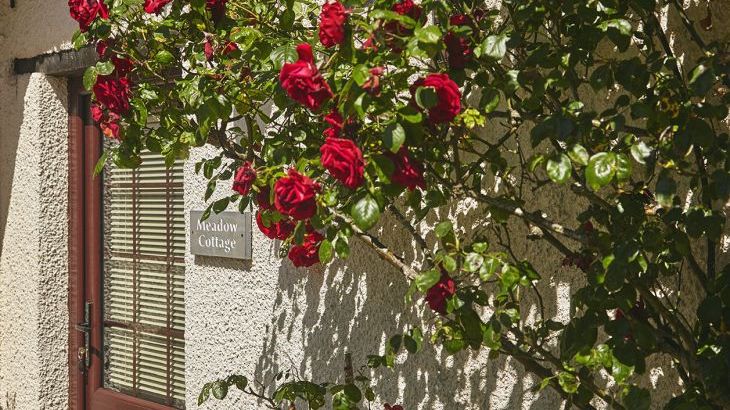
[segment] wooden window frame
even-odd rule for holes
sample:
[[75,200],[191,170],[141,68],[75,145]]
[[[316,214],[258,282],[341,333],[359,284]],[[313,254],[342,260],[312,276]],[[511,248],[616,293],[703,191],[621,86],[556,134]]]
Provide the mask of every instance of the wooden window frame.
[[[175,410],[170,407],[131,396],[108,389],[103,387],[103,313],[100,307],[103,302],[102,282],[103,254],[102,228],[103,224],[102,178],[93,176],[94,168],[102,152],[102,139],[98,129],[91,119],[86,95],[83,90],[80,77],[70,76],[68,82],[69,97],[68,106],[69,121],[68,126],[69,137],[68,141],[69,203],[68,213],[69,223],[69,303],[69,408],[73,410]],[[85,359],[79,355],[79,349],[85,346],[85,332],[78,326],[84,322],[86,301],[91,302],[89,368],[85,368]]]

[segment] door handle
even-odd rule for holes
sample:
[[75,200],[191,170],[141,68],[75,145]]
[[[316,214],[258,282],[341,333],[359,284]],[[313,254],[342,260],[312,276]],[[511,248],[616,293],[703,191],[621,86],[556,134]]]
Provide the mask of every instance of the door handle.
[[90,324],[91,302],[86,301],[84,305],[84,322],[80,323],[75,326],[75,329],[83,333],[83,342],[82,346],[79,346],[77,354],[79,370],[85,373],[90,366],[90,334],[91,328]]

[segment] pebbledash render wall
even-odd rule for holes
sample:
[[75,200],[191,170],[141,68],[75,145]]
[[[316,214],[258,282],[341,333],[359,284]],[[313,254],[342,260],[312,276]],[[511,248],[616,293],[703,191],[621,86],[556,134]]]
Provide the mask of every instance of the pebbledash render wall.
[[[68,48],[68,42],[75,28],[64,0],[17,0],[14,10],[4,1],[0,6],[0,409],[68,409],[67,211],[67,146],[66,79],[37,74],[16,76],[12,72],[12,59]],[[408,286],[403,277],[354,240],[352,256],[346,261],[337,261],[325,269],[297,270],[279,256],[279,246],[254,229],[253,262],[244,262],[186,254],[186,358],[187,408],[195,410],[198,391],[204,383],[236,372],[269,383],[279,371],[289,371],[314,381],[342,381],[345,352],[350,351],[356,368],[365,364],[367,354],[380,352],[389,336],[416,322],[424,306],[405,307],[402,297]],[[381,402],[400,403],[411,409],[558,409],[566,406],[550,389],[538,394],[531,390],[540,381],[524,373],[519,365],[506,358],[487,360],[487,351],[447,357],[439,349],[408,358],[399,357],[397,369],[372,372]],[[562,267],[558,256],[521,235],[516,252],[529,255],[546,280],[543,290],[549,315],[558,320],[567,320],[571,314],[569,295],[583,283],[582,274]],[[676,371],[660,357],[654,359],[644,383],[654,390],[655,407],[667,402],[678,383]],[[205,181],[194,173],[194,162],[213,152],[211,146],[193,150],[185,169],[186,220],[191,209],[202,209]],[[563,206],[575,200],[556,190],[531,199],[537,206],[560,203],[545,210],[558,219],[571,219],[576,209]],[[727,39],[730,1],[711,1],[716,28],[707,36]],[[226,401],[207,404],[206,409],[259,409],[261,404],[234,391]],[[386,221],[379,226],[385,238],[405,255],[412,255],[414,247]],[[691,16],[704,18],[706,2],[685,1]],[[442,210],[444,216],[480,212],[465,204]],[[694,52],[677,36],[671,35],[680,56]],[[668,27],[681,27],[676,17],[670,15],[663,18]],[[600,96],[586,95],[595,102]]]

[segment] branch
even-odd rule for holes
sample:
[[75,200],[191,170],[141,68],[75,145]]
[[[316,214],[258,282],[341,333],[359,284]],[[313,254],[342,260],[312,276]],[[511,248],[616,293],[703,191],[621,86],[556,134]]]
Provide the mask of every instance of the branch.
[[574,230],[567,228],[562,225],[551,221],[542,216],[539,212],[530,213],[525,211],[520,207],[506,200],[490,197],[474,190],[468,190],[476,198],[490,206],[518,217],[530,222],[543,229],[566,237],[582,244],[588,244],[589,238],[582,234]]
[[391,203],[391,204],[386,208],[392,212],[395,218],[412,236],[424,253],[426,253],[429,258],[433,260],[434,256],[426,241],[415,228],[408,220],[405,215],[402,214],[395,205]]
[[333,210],[333,214],[342,221],[348,224],[352,227],[354,234],[377,253],[380,258],[386,262],[399,269],[407,279],[414,280],[418,276],[418,272],[406,263],[399,257],[394,254],[377,238],[359,229],[350,218]]

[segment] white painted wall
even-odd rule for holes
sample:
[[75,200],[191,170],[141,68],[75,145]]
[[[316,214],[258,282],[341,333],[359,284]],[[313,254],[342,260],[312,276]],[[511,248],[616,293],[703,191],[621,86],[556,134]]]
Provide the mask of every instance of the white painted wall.
[[[4,406],[6,395],[14,396],[18,409],[66,409],[68,381],[66,360],[67,326],[67,202],[66,95],[65,80],[38,75],[15,76],[11,72],[11,60],[66,47],[76,25],[67,16],[66,0],[17,0],[17,7],[11,10],[5,1],[0,6],[0,244],[0,406]],[[324,269],[298,270],[279,258],[277,246],[254,229],[254,262],[246,263],[186,255],[186,368],[188,409],[194,409],[198,391],[204,383],[235,372],[267,382],[280,371],[291,369],[315,381],[341,380],[345,347],[352,353],[356,367],[365,363],[366,354],[379,353],[387,337],[416,321],[423,306],[406,307],[402,301],[407,285],[404,279],[354,240],[352,257]],[[428,350],[417,357],[401,358],[397,369],[373,372],[382,401],[405,403],[408,409],[551,409],[563,406],[558,397],[548,390],[538,396],[528,391],[537,381],[507,359],[487,360],[485,352],[448,357]],[[582,285],[581,274],[560,267],[560,259],[545,247],[524,239],[524,232],[515,235],[518,252],[530,254],[544,277],[547,315],[563,320],[570,317],[569,294]],[[186,168],[185,208],[201,210],[205,181],[193,174],[194,162],[211,152],[208,147],[194,150]],[[659,357],[646,383],[656,386],[656,405],[666,402],[676,384],[676,373]],[[386,240],[406,255],[411,257],[415,246],[405,241],[393,223],[382,224]],[[572,203],[567,192],[554,190],[534,193],[534,205]],[[232,399],[205,407],[259,409],[261,404],[233,393]],[[712,3],[716,29],[730,18],[730,8],[726,0]],[[545,210],[557,218],[569,218],[575,211],[570,207],[555,205]],[[469,213],[476,219],[481,211],[462,206],[444,212]],[[704,8],[692,1],[691,15],[704,17]],[[727,28],[711,33],[717,38],[727,38]],[[675,16],[667,19],[669,27],[680,26]],[[692,51],[689,45],[677,49]]]
[[62,409],[68,406],[67,340],[68,336],[67,282],[67,147],[66,80],[37,74],[20,76],[12,75],[12,58],[27,57],[54,50],[67,44],[73,31],[73,22],[66,18],[67,2],[58,0],[47,1],[18,1],[16,9],[10,9],[7,1],[0,4],[0,409],[15,402],[18,409]]

